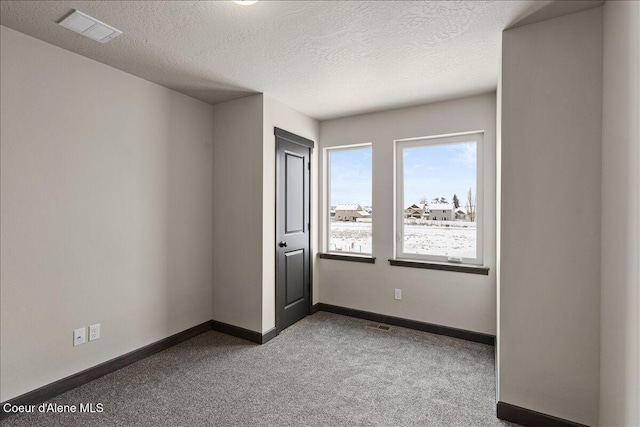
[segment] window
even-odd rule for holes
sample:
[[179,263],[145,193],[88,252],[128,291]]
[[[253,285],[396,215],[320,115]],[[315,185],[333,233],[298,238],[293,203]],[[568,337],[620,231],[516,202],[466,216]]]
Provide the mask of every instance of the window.
[[373,215],[372,198],[372,149],[371,144],[360,144],[342,147],[325,149],[326,179],[326,232],[325,252],[331,252],[365,254],[372,254],[372,219]]
[[476,132],[449,136],[417,138],[396,141],[396,258],[474,264],[482,264],[482,206],[483,186],[482,163],[483,132]]

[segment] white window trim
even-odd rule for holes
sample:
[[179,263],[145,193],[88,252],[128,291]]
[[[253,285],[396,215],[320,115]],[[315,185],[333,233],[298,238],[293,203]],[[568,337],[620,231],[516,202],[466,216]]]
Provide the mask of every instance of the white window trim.
[[[395,194],[394,201],[394,222],[395,226],[394,253],[397,259],[429,261],[448,264],[456,264],[483,265],[484,230],[485,226],[484,221],[485,214],[484,203],[484,130],[459,133],[411,138],[394,140],[394,190]],[[447,256],[407,253],[403,253],[403,226],[405,199],[404,201],[403,162],[404,158],[401,151],[405,148],[466,142],[470,142],[470,135],[477,143],[476,174],[476,221],[477,225],[476,232],[476,258],[462,258],[460,263],[450,261]]]
[[[329,251],[330,239],[330,217],[331,175],[330,154],[331,152],[352,150],[370,147],[373,155],[372,142],[362,143],[328,147],[324,148],[323,158],[324,188],[323,200],[324,202],[323,215],[324,235],[323,250],[325,253],[362,256],[372,256],[373,253],[340,251]],[[371,192],[373,198],[373,164],[372,167],[372,177],[371,175],[372,185]],[[373,252],[373,217],[371,224],[372,228],[372,252]]]

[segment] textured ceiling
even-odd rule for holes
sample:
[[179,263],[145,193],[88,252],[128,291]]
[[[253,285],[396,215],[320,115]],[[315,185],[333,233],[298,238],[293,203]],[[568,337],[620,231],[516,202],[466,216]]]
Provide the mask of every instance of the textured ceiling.
[[[557,2],[541,1],[261,1],[252,6],[243,6],[230,2],[178,1],[4,1],[0,2],[0,24],[210,103],[217,103],[255,93],[265,93],[319,120],[475,94],[495,89],[498,78],[501,30],[538,14],[547,18],[555,12],[543,12]],[[73,9],[77,9],[123,31],[123,35],[103,45],[56,25]],[[599,5],[601,1],[564,2],[562,14]]]

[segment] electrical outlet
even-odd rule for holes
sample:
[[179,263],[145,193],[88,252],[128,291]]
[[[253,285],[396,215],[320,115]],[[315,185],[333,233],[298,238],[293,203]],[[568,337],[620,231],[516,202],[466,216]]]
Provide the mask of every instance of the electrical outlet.
[[80,328],[73,331],[73,345],[76,346],[83,344],[86,342],[86,328]]
[[397,288],[395,290],[395,300],[401,300],[402,298],[402,290]]
[[89,327],[89,341],[93,341],[99,339],[100,337],[100,324],[95,324],[90,326]]

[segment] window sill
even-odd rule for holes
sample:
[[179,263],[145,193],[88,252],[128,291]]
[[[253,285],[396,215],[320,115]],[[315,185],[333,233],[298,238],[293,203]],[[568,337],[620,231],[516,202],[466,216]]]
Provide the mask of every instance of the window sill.
[[320,253],[319,252],[319,257],[323,259],[331,259],[336,260],[356,262],[365,263],[369,263],[374,264],[376,258],[372,256],[365,256],[349,254]]
[[489,275],[489,267],[475,266],[464,264],[449,264],[426,261],[407,260],[395,259],[389,259],[390,266],[396,266],[418,268],[438,270],[485,275]]

